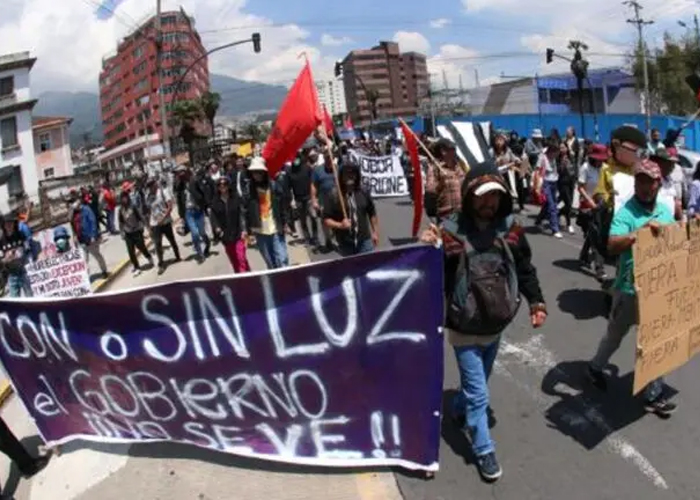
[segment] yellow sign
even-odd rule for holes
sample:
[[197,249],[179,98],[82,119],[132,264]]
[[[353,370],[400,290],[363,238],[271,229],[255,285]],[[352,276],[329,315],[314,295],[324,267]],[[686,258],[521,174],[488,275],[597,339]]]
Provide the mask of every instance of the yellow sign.
[[639,231],[633,248],[635,285],[637,290],[638,306],[637,348],[635,365],[634,394],[639,393],[649,382],[682,366],[700,351],[700,224],[694,220],[688,226],[676,224],[663,227],[661,234],[655,237],[648,228]]

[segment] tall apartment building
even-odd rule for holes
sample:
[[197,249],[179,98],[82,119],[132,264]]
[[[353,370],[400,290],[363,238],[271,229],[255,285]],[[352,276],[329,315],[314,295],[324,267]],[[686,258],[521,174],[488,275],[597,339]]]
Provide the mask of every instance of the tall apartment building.
[[162,61],[161,74],[157,75],[155,15],[119,43],[116,52],[104,58],[99,80],[105,152],[100,157],[100,162],[109,167],[136,161],[161,157],[164,152],[158,88],[162,84],[166,110],[170,111],[172,103],[179,100],[196,99],[209,89],[209,77],[208,62],[206,56],[190,70],[178,90],[175,86],[189,65],[206,52],[194,25],[194,19],[179,11],[161,13],[162,45]]
[[0,55],[0,211],[5,212],[20,206],[25,196],[34,202],[38,201],[39,180],[37,174],[32,125],[32,111],[37,102],[30,94],[30,73],[36,61],[28,52]]
[[412,115],[417,112],[421,100],[427,97],[429,86],[429,80],[425,55],[414,52],[400,53],[398,43],[385,41],[369,50],[355,50],[349,53],[342,62],[345,93],[348,110],[355,124],[363,126],[369,124],[371,116],[371,106],[367,96],[367,91],[376,91],[379,97],[377,101],[376,112],[378,120]]
[[344,84],[342,80],[320,80],[315,82],[320,103],[325,106],[331,116],[347,113],[347,109]]

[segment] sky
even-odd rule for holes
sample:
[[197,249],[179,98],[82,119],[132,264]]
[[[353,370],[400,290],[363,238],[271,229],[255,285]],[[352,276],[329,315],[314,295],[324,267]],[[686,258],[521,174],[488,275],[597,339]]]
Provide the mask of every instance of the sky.
[[[568,40],[579,39],[588,44],[591,68],[627,65],[627,55],[636,40],[636,28],[625,21],[634,15],[630,8],[615,0],[432,0],[357,0],[335,3],[324,0],[163,0],[163,10],[183,9],[194,16],[205,46],[211,48],[245,38],[258,31],[262,37],[262,54],[254,54],[249,44],[218,52],[210,60],[210,71],[242,79],[289,86],[303,65],[300,54],[305,53],[310,61],[316,79],[332,78],[333,63],[354,49],[370,48],[382,40],[397,40],[402,51],[413,50],[427,54],[433,86],[458,88],[461,82],[464,89],[499,81],[503,77],[522,77],[569,70],[566,62],[559,61],[547,66],[544,55],[548,47],[566,56]],[[102,58],[115,50],[117,41],[155,13],[155,0],[44,0],[1,0],[0,37],[3,53],[29,50],[38,60],[32,74],[32,90],[36,93],[51,90],[96,92]],[[692,16],[700,10],[695,0],[639,0],[643,6],[642,17],[656,21],[646,29],[647,42],[652,46],[660,44],[665,30],[681,35],[679,20],[692,24]]]

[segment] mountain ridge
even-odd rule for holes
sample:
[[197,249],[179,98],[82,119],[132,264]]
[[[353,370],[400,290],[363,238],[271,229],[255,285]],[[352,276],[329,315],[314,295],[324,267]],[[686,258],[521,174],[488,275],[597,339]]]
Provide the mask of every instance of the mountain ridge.
[[[38,97],[38,102],[33,112],[34,116],[65,116],[74,118],[69,130],[71,146],[76,147],[89,143],[96,144],[103,140],[102,126],[100,112],[99,96],[98,92],[81,91],[75,92],[60,90],[42,92]],[[210,74],[210,88],[221,95],[221,100],[218,116],[234,116],[254,112],[278,109],[287,94],[287,87],[243,80],[224,75]]]

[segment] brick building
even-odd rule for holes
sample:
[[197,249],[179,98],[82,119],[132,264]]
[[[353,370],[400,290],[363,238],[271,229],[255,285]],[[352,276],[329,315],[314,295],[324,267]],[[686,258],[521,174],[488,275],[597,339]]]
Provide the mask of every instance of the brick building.
[[429,80],[425,55],[414,52],[400,53],[398,44],[393,42],[381,42],[378,46],[368,50],[355,50],[349,53],[342,62],[344,87],[348,111],[356,125],[365,126],[371,121],[371,106],[365,90],[376,91],[379,97],[376,108],[377,120],[413,115],[417,112],[421,100],[427,97],[429,86]]
[[164,150],[162,142],[163,132],[161,121],[158,88],[162,85],[167,111],[175,100],[196,99],[209,89],[209,72],[206,56],[190,70],[179,89],[175,88],[177,81],[191,64],[206,51],[194,26],[194,20],[178,11],[161,13],[163,39],[161,76],[157,75],[155,15],[120,42],[116,52],[104,58],[99,80],[101,108],[105,151],[100,157],[101,163],[113,168],[120,164],[162,157]]

